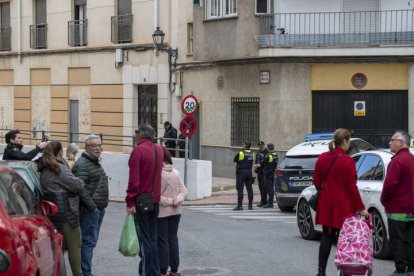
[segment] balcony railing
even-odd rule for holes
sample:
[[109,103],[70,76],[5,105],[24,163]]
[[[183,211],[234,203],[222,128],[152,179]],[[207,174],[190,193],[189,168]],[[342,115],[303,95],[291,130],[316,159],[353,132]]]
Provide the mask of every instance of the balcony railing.
[[325,47],[369,47],[387,45],[403,45],[414,44],[414,10],[387,10],[385,11],[335,12],[299,13],[280,13],[261,16],[260,21],[260,34],[256,38],[257,42],[261,48],[270,47],[280,48],[285,47],[298,47],[302,48]]
[[80,46],[86,46],[88,42],[87,37],[87,19],[83,19],[85,20],[79,20],[69,21],[68,24],[68,45],[73,47]]
[[43,23],[45,24],[40,24],[30,25],[30,47],[33,49],[46,49],[47,47],[47,24]]
[[11,27],[0,27],[0,51],[10,51],[11,49]]
[[133,15],[129,14],[128,15],[124,15],[116,16],[111,17],[111,41],[114,43],[127,43],[132,42],[132,29]]

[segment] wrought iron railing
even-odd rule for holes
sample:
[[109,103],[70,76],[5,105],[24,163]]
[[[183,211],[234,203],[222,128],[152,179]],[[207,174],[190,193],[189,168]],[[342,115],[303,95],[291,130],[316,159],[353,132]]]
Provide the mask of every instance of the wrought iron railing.
[[0,51],[10,51],[11,49],[11,27],[0,27]]
[[133,15],[129,14],[125,15],[115,16],[111,17],[111,41],[114,43],[127,43],[132,42],[132,29]]
[[80,46],[86,46],[88,42],[87,31],[87,23],[88,23],[87,19],[83,19],[85,20],[77,20],[69,21],[68,24],[68,45],[73,47]]
[[256,38],[260,48],[269,47],[367,47],[387,45],[405,45],[414,44],[414,10],[386,10],[380,11],[340,12],[293,13],[279,13],[260,16],[260,33]]
[[242,146],[245,140],[249,140],[254,143],[259,142],[260,124],[260,98],[256,97],[243,97],[239,98],[231,98],[231,146]]
[[30,47],[33,49],[46,49],[47,47],[47,26],[49,26],[45,23],[41,24],[30,25]]

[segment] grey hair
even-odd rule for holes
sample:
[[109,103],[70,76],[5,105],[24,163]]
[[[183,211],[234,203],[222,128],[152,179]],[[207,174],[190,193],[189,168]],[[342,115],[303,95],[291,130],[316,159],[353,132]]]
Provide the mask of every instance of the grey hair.
[[155,131],[152,127],[151,125],[147,124],[141,124],[140,126],[139,124],[138,130],[141,138],[144,139],[150,139],[150,140],[154,139],[155,135]]
[[93,134],[89,134],[91,135],[87,135],[85,138],[85,145],[91,144],[89,143],[93,140],[101,140],[100,136]]
[[69,157],[71,153],[76,152],[79,150],[79,146],[75,143],[70,143],[67,147],[66,152],[66,156]]
[[401,136],[403,141],[406,145],[407,147],[410,146],[411,140],[411,135],[406,131],[402,130],[399,130],[395,132],[397,133]]

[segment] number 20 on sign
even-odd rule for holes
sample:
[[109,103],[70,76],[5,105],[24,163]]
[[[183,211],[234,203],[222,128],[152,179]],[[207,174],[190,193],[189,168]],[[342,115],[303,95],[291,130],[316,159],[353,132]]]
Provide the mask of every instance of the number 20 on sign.
[[198,106],[198,101],[196,97],[192,95],[188,95],[182,100],[181,104],[181,108],[182,112],[186,115],[190,115],[194,114],[197,110]]

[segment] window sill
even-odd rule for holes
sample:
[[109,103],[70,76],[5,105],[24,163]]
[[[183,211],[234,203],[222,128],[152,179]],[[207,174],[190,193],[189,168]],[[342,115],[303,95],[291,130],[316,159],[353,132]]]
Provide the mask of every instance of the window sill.
[[232,19],[237,19],[238,17],[238,15],[235,15],[233,16],[220,17],[210,18],[204,19],[203,22],[217,21],[221,20]]

